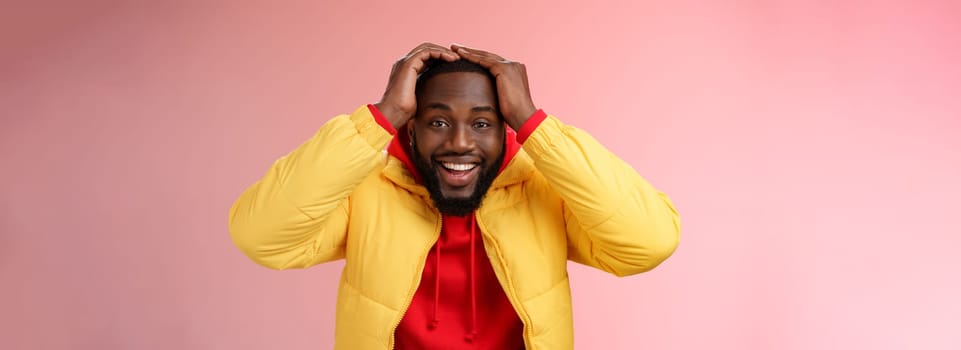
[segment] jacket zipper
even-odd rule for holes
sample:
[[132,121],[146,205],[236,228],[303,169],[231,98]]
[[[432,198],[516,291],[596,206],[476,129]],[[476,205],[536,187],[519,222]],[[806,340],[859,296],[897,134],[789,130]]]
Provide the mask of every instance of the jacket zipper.
[[421,261],[416,278],[406,298],[404,306],[400,311],[399,317],[395,321],[392,326],[388,345],[388,349],[394,349],[396,328],[397,329],[411,303],[414,296],[420,284],[426,261],[432,246],[437,243],[440,236],[443,225],[443,218],[438,211],[434,211],[438,218],[437,222],[438,224],[435,234],[435,238],[431,242],[431,244],[426,247],[425,252],[419,261]]
[[[500,283],[507,286],[506,291],[508,298],[514,309],[518,314],[524,324],[523,335],[525,345],[525,349],[534,349],[531,345],[529,336],[531,321],[528,313],[522,307],[517,297],[513,283],[506,276],[502,276],[502,273],[506,273],[507,269],[498,249],[492,238],[486,233],[481,224],[480,218],[476,217],[478,226],[481,230],[482,237],[485,237],[495,249],[495,253],[497,261],[500,266],[500,273],[495,268],[494,272]],[[485,243],[485,253],[490,260],[490,254],[488,254]]]

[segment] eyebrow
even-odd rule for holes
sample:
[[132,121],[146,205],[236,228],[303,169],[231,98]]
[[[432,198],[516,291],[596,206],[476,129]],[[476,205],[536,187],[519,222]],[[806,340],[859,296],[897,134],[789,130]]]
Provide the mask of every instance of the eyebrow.
[[437,109],[441,110],[450,111],[452,110],[451,107],[445,104],[437,102],[432,102],[434,103],[430,103],[425,106],[425,109]]
[[486,112],[495,113],[495,109],[491,106],[479,106],[477,107],[473,107],[471,110],[476,113],[482,112]]
[[[447,111],[452,111],[451,107],[443,103],[437,102],[426,104],[425,109],[435,109]],[[489,112],[494,113],[495,111],[494,107],[490,106],[478,106],[471,108],[471,111],[475,113],[485,112]]]

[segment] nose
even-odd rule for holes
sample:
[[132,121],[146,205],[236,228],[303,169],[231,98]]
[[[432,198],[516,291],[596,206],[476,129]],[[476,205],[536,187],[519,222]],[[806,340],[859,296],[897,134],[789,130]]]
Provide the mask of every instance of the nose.
[[467,153],[473,150],[476,144],[474,139],[468,127],[463,126],[454,127],[448,140],[449,149],[454,152],[461,154]]

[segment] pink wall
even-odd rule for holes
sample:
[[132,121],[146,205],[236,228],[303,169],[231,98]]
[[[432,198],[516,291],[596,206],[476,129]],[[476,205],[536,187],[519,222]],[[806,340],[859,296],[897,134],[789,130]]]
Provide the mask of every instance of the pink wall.
[[255,266],[233,247],[226,230],[227,210],[233,199],[277,158],[310,136],[327,118],[380,98],[391,62],[421,41],[459,42],[488,49],[527,63],[537,105],[592,133],[675,199],[684,219],[683,241],[675,256],[655,272],[624,280],[572,265],[578,349],[961,349],[961,86],[961,6],[957,1],[846,2],[825,1],[705,2],[640,1],[566,5],[561,2],[481,4],[370,2],[266,2],[134,1],[40,2],[0,10],[0,331],[0,349],[329,349],[339,262],[304,271],[274,272]]

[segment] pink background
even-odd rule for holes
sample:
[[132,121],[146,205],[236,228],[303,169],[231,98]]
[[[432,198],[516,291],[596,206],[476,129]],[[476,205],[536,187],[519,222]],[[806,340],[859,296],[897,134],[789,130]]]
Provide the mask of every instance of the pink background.
[[276,272],[256,266],[232,246],[226,227],[228,208],[238,193],[264,173],[271,162],[307,139],[326,119],[380,98],[391,63],[421,41],[458,42],[490,50],[528,64],[535,103],[569,123],[587,129],[673,198],[683,217],[683,242],[673,258],[649,274],[623,279],[572,264],[578,349],[960,349],[961,339],[961,3],[954,1],[820,1],[630,1],[573,5],[555,1],[454,4],[447,2],[313,2],[89,1],[3,6],[0,24],[0,349],[326,349],[332,345],[334,297],[341,261],[302,271]]

